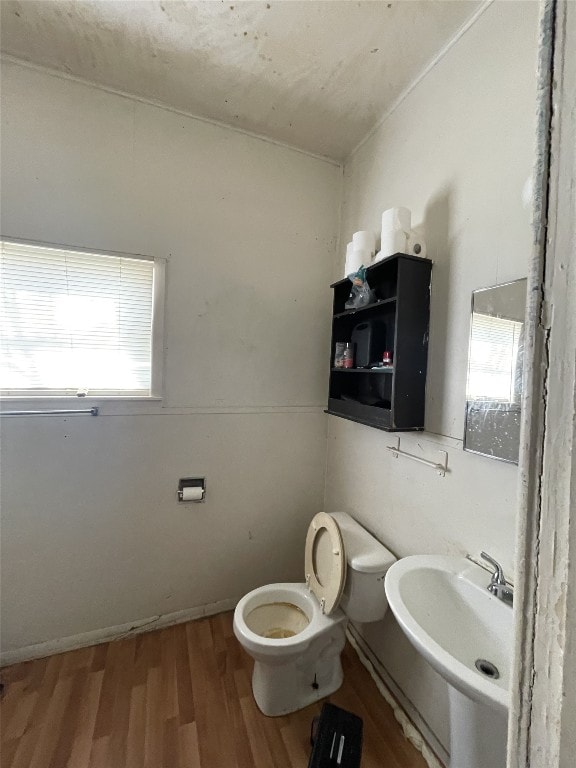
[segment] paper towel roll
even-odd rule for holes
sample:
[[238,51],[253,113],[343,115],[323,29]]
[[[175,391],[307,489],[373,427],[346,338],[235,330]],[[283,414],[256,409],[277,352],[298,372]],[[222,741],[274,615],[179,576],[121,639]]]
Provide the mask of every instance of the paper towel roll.
[[382,217],[382,232],[392,230],[401,230],[408,234],[411,232],[411,214],[410,210],[404,207],[394,207],[383,212]]
[[370,231],[359,231],[353,234],[353,247],[357,249],[364,249],[369,251],[371,256],[374,255],[376,246],[376,237],[374,233]]
[[381,238],[381,248],[379,256],[379,259],[383,259],[398,253],[406,253],[407,243],[407,237],[403,230],[383,230]]
[[345,277],[350,275],[356,273],[361,266],[370,266],[372,255],[368,249],[360,249],[354,248],[347,254],[345,266]]
[[182,501],[201,501],[203,497],[203,488],[200,486],[182,487]]

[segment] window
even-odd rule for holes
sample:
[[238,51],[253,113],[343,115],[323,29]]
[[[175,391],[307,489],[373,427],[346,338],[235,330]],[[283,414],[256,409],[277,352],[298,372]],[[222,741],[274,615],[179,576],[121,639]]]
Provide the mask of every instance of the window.
[[0,385],[4,394],[13,396],[92,395],[148,396],[157,394],[160,354],[156,347],[161,340],[161,328],[164,261],[131,256],[93,253],[6,241],[1,244],[0,271]]
[[519,355],[522,343],[523,322],[474,312],[472,318],[470,357],[467,400],[486,400],[510,403],[519,398],[522,370]]

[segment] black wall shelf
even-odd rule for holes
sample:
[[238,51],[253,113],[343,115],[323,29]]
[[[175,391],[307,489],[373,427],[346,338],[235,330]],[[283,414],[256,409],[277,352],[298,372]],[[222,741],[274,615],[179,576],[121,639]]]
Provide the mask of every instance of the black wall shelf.
[[[427,365],[430,295],[431,261],[405,254],[396,254],[373,265],[366,270],[367,281],[374,294],[374,300],[366,307],[346,310],[345,305],[350,293],[351,283],[348,278],[333,283],[332,348],[330,363],[330,381],[327,413],[388,431],[420,430],[424,428],[425,389]],[[379,327],[370,351],[369,366],[381,361],[384,350],[392,352],[393,366],[377,368],[334,368],[335,343],[350,341],[357,324],[367,324]]]

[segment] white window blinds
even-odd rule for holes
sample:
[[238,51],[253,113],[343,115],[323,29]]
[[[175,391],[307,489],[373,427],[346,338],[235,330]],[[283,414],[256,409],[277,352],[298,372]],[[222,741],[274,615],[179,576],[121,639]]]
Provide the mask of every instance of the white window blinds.
[[522,374],[518,369],[518,355],[523,323],[516,321],[484,314],[473,313],[472,320],[470,359],[467,393],[467,400],[495,400],[503,402],[513,402],[515,398],[517,376]]
[[0,270],[0,387],[9,394],[76,394],[78,390],[87,389],[89,394],[121,394],[150,395],[151,385],[153,286],[154,261],[135,258],[95,254],[4,241],[1,245]]

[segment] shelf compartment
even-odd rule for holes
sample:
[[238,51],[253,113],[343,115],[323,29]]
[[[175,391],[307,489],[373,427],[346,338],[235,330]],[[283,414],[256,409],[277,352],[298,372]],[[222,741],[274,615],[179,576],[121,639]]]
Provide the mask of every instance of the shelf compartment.
[[392,416],[391,409],[381,408],[363,404],[357,401],[334,398],[329,398],[327,413],[338,416],[370,426],[374,426],[386,430],[392,430]]
[[[344,371],[342,375],[336,372],[331,373],[329,397],[338,401],[358,403],[365,407],[372,407],[377,409],[392,402],[393,382],[393,375],[384,375],[379,371],[373,371],[369,369],[336,369]],[[376,401],[381,404],[375,406]]]
[[[370,287],[374,292],[372,304],[378,304],[397,296],[398,276],[398,270],[399,258],[391,257],[367,268],[366,273],[366,279]],[[346,310],[345,304],[350,295],[352,284],[350,279],[346,278],[332,285],[334,291],[333,302],[333,316],[349,311],[366,311],[366,307],[356,310]]]

